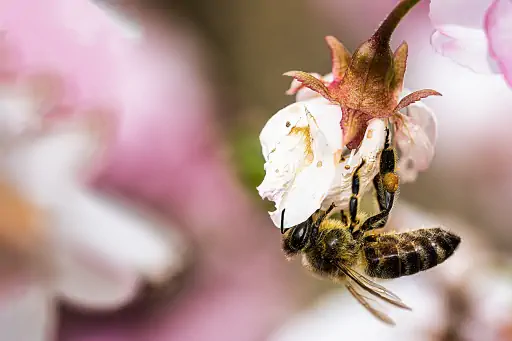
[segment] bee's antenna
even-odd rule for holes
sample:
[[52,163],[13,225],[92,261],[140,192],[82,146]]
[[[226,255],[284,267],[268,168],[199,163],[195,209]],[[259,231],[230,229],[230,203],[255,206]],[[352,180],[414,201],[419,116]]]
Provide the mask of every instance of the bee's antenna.
[[283,209],[282,212],[281,219],[281,223],[280,227],[281,231],[281,234],[284,234],[284,217],[285,209]]

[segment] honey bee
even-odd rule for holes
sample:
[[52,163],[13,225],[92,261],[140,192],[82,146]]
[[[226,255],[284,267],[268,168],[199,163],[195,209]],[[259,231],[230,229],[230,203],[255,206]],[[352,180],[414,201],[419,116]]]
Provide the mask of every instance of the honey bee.
[[[431,268],[441,263],[453,254],[461,241],[460,237],[440,227],[420,229],[401,233],[377,233],[373,230],[382,228],[386,225],[398,186],[398,177],[395,172],[396,157],[394,149],[390,147],[388,130],[384,149],[381,155],[380,170],[372,182],[375,187],[379,213],[361,221],[362,216],[358,213],[359,171],[364,161],[356,169],[352,178],[352,193],[349,204],[349,217],[341,210],[341,219],[327,218],[334,208],[334,204],[326,211],[318,211],[306,221],[283,231],[284,210],[282,213],[281,224],[283,235],[282,248],[288,259],[300,254],[303,258],[303,265],[314,273],[331,279],[337,282],[342,281],[354,298],[376,317],[387,324],[394,325],[394,321],[386,314],[372,306],[361,290],[371,294],[393,305],[403,309],[411,310],[398,296],[368,278],[391,279],[411,275]],[[361,268],[367,276],[357,272],[355,268]]]

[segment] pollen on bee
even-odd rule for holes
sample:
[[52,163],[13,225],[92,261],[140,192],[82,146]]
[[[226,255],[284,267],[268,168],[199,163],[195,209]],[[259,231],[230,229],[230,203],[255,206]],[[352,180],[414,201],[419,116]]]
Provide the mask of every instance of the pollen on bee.
[[383,179],[383,183],[386,190],[386,191],[394,193],[398,190],[399,182],[398,176],[396,174],[392,173],[388,173],[384,175]]

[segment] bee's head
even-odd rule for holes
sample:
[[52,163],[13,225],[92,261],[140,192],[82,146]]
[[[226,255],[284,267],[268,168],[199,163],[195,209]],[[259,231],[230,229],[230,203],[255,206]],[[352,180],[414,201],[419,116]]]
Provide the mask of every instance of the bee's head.
[[311,223],[309,218],[308,220],[293,227],[288,229],[284,234],[283,239],[282,246],[283,250],[287,257],[291,257],[302,251],[307,245],[311,230]]

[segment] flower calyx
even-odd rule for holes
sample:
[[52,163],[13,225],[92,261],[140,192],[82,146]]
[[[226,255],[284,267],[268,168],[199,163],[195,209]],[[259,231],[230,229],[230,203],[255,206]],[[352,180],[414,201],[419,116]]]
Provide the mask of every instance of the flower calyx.
[[347,49],[334,37],[328,35],[325,39],[331,51],[333,80],[328,84],[308,73],[301,71],[288,71],[284,75],[293,77],[307,87],[321,95],[332,103],[340,105],[343,115],[340,124],[342,131],[342,145],[352,150],[358,148],[361,143],[370,120],[376,118],[387,119],[399,119],[400,115],[399,110],[423,98],[434,95],[441,96],[439,92],[429,89],[420,90],[412,93],[398,101],[400,95],[402,91],[408,53],[408,45],[404,41],[393,53],[390,46],[391,35],[401,20],[420,0],[401,0],[368,40],[358,47],[351,56]]

